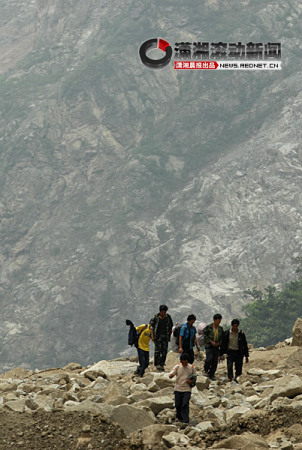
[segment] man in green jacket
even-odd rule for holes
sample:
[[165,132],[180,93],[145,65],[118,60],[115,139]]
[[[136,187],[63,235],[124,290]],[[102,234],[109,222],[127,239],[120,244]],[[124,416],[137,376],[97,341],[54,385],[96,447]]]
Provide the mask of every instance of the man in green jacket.
[[213,317],[213,323],[208,325],[204,329],[204,340],[206,353],[206,357],[204,365],[204,370],[211,380],[216,380],[215,374],[217,367],[220,351],[220,347],[222,342],[223,336],[223,329],[220,325],[222,318],[221,314],[215,314]]
[[154,356],[154,364],[159,371],[164,371],[164,367],[168,348],[168,345],[172,331],[173,323],[171,316],[167,313],[168,307],[165,305],[161,305],[159,308],[159,313],[155,315],[153,319],[151,319],[150,324],[151,334],[151,338],[155,345]]

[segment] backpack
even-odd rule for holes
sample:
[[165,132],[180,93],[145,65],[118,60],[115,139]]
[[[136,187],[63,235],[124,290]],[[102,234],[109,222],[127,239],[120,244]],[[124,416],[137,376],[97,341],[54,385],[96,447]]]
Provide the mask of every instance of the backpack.
[[192,388],[196,386],[197,377],[195,373],[194,375],[193,371],[192,373],[189,377],[188,379],[193,380],[191,384],[190,385],[191,389]]
[[181,327],[184,325],[182,324],[178,324],[174,327],[173,328],[173,335],[175,339],[175,341],[178,347],[179,345],[179,339]]
[[[193,370],[192,372],[189,376],[188,379],[193,380],[193,381],[190,385],[191,389],[192,388],[195,386],[196,386],[197,379],[197,375],[193,373]],[[177,366],[177,371],[178,369],[178,367],[182,366],[181,365],[181,363]]]
[[137,348],[138,348],[138,344],[139,338],[141,334],[148,326],[149,325],[145,325],[145,326],[140,333],[138,332],[137,331],[134,325],[131,321],[127,319],[126,321],[126,325],[130,326],[130,328],[128,334],[128,345],[133,346],[133,345]]
[[202,323],[199,323],[197,330],[197,334],[196,336],[197,342],[200,347],[204,345],[204,330],[207,325],[205,323],[201,322]]
[[185,324],[181,324],[177,323],[176,324],[172,329],[171,343],[172,349],[174,352],[178,353],[179,347],[179,341],[180,331],[181,327]]

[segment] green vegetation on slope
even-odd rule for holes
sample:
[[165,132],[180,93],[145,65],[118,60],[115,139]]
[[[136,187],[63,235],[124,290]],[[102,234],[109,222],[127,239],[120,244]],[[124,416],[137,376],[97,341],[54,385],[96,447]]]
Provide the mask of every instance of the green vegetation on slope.
[[[273,345],[280,341],[284,340],[292,335],[292,329],[297,317],[302,317],[302,275],[296,280],[288,282],[281,291],[277,291],[275,287],[269,286],[266,288],[264,293],[254,288],[245,292],[254,298],[254,301],[246,306],[245,310],[247,317],[240,322],[251,343],[258,347]],[[296,258],[296,262],[301,264],[302,258]],[[301,272],[300,267],[296,272]]]

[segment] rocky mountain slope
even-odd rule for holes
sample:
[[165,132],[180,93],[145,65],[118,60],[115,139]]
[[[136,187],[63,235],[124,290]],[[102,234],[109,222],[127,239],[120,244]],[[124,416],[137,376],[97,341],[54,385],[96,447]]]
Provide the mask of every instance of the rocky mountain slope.
[[[157,373],[152,363],[142,379],[134,375],[137,365],[134,358],[120,358],[109,361],[103,360],[92,366],[84,367],[77,363],[71,363],[63,368],[29,371],[22,368],[17,368],[0,375],[0,414],[1,420],[0,449],[21,448],[25,450],[54,449],[138,449],[145,450],[153,448],[161,449],[172,448],[176,450],[181,448],[206,449],[222,448],[246,450],[264,449],[301,450],[302,446],[302,326],[302,318],[296,322],[293,341],[297,345],[289,345],[290,339],[268,348],[251,349],[249,363],[245,364],[239,384],[227,380],[225,362],[219,364],[216,382],[202,375],[203,354],[198,355],[194,364],[197,371],[197,384],[192,390],[190,406],[190,424],[184,428],[175,420],[174,397],[173,392],[174,380],[169,379],[168,373]],[[167,371],[180,361],[177,354],[170,351],[167,360]]]
[[[74,359],[84,365],[103,358],[112,358],[126,347],[125,317],[142,322],[150,319],[160,303],[167,303],[175,320],[183,320],[190,311],[206,322],[218,309],[228,321],[231,316],[242,314],[243,290],[249,287],[286,282],[293,274],[292,258],[301,254],[302,236],[301,185],[302,161],[301,138],[301,43],[301,4],[296,0],[289,0],[284,3],[234,0],[226,2],[154,2],[150,5],[132,0],[97,1],[93,0],[27,0],[20,2],[5,0],[0,4],[0,103],[0,238],[1,365],[3,370],[20,365],[30,368],[64,365]],[[283,71],[271,73],[222,72],[218,73],[178,73],[171,68],[160,71],[147,70],[139,61],[138,48],[145,39],[158,35],[169,40],[242,41],[282,42]]]

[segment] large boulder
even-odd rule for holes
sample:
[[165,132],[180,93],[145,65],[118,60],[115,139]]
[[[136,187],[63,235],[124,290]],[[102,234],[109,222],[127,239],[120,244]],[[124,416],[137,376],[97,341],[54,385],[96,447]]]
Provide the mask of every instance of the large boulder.
[[213,425],[214,424],[210,421],[203,421],[199,423],[194,427],[201,431],[206,431],[210,430],[214,428]]
[[110,416],[111,420],[117,423],[124,431],[128,435],[133,432],[153,424],[155,423],[155,417],[153,413],[142,408],[134,407],[130,405],[121,405],[121,406],[114,407]]
[[240,435],[235,435],[223,440],[219,443],[212,446],[211,449],[221,448],[226,449],[254,450],[266,448],[270,448],[269,447],[268,443],[261,437],[255,434],[249,433],[244,433]]
[[284,377],[283,377],[276,380],[275,385],[272,392],[270,397],[272,402],[276,397],[286,397],[293,398],[298,395],[302,393],[302,380],[299,376],[295,375],[289,375]]
[[281,370],[275,369],[268,370],[264,370],[260,368],[251,368],[247,370],[247,372],[249,375],[253,375],[266,377],[273,378],[278,378],[283,376],[283,372]]
[[174,386],[175,382],[175,377],[174,380],[169,378],[169,374],[167,373],[159,374],[155,373],[154,376],[153,381],[157,384],[160,389],[163,389],[167,387],[171,387]]
[[63,384],[62,381],[66,382],[64,383],[68,383],[70,382],[70,378],[69,373],[65,372],[60,372],[60,371],[49,377],[49,381],[53,384]]
[[105,402],[110,401],[110,399],[117,396],[121,396],[126,397],[128,396],[128,392],[126,388],[125,387],[120,385],[117,383],[111,382],[107,387],[104,393],[104,395],[103,397]]
[[296,412],[297,414],[298,412],[301,413],[302,411],[302,400],[294,400],[294,402],[293,400],[289,406],[289,408],[290,408]]
[[293,440],[298,443],[302,443],[302,424],[293,424],[293,425],[285,430],[285,435],[292,440]]
[[109,386],[109,381],[100,376],[99,377],[94,380],[96,381],[93,381],[87,386],[83,389],[89,390],[90,389],[102,391],[106,391],[107,393],[108,384]]
[[288,367],[296,367],[300,368],[302,365],[302,347],[300,348],[299,348],[286,359],[286,363]]
[[165,396],[161,397],[155,398],[150,398],[142,401],[138,403],[138,406],[146,406],[150,408],[155,415],[159,414],[162,410],[167,408],[172,409],[174,405],[174,400],[170,397]]
[[196,385],[197,389],[200,391],[207,389],[208,389],[210,383],[210,379],[209,378],[204,376],[199,375],[197,376]]
[[176,432],[172,432],[168,434],[163,436],[163,439],[162,439],[165,445],[169,448],[171,448],[179,445],[183,446],[188,444],[190,439],[185,435],[182,433]]
[[245,401],[253,406],[257,404],[257,403],[261,401],[261,397],[260,397],[257,395],[251,395],[253,396],[246,397]]
[[298,318],[295,323],[293,329],[293,336],[292,345],[302,347],[302,319],[300,318]]
[[153,398],[153,394],[149,392],[140,392],[132,394],[127,397],[129,399],[130,403],[141,402],[139,401],[145,400],[149,398]]
[[15,391],[17,388],[17,384],[15,383],[4,383],[0,382],[0,392],[5,393],[3,392]]
[[225,417],[226,419],[226,423],[229,424],[234,420],[238,420],[242,417],[249,411],[250,411],[250,408],[243,406],[237,406],[235,407],[230,409],[226,411]]
[[108,398],[103,402],[109,405],[118,406],[118,405],[131,403],[131,401],[129,398],[119,395],[115,395],[117,396],[113,396],[110,398]]
[[151,393],[157,392],[161,389],[160,388],[153,380],[148,386],[147,389],[148,387],[148,391],[153,392]]
[[163,436],[172,432],[172,431],[176,432],[177,431],[177,427],[173,425],[154,424],[146,427],[132,435],[130,435],[134,437],[139,436],[142,440],[143,444],[146,446],[151,445],[154,449],[154,446],[161,444]]
[[20,400],[9,401],[4,404],[4,408],[5,408],[11,411],[20,413],[24,412],[25,406],[25,400],[23,399],[18,399]]
[[207,420],[211,420],[213,422],[218,426],[221,427],[225,425],[225,413],[224,409],[214,408],[212,408],[206,412],[206,418]]
[[127,359],[118,359],[116,360],[111,360],[109,361],[103,360],[99,362],[85,370],[81,372],[81,374],[93,380],[94,380],[100,376],[106,378],[114,377],[122,375],[133,374],[137,368],[137,363],[131,362]]
[[89,412],[93,413],[100,414],[109,419],[115,408],[114,406],[106,404],[101,403],[97,403],[90,400],[86,400],[80,403],[69,401],[65,403],[63,408],[65,412],[70,412],[74,411],[79,412]]
[[42,395],[36,395],[34,401],[35,399],[35,404],[37,405],[39,409],[47,411],[51,411],[53,408],[54,399],[49,395],[45,395],[41,394]]

